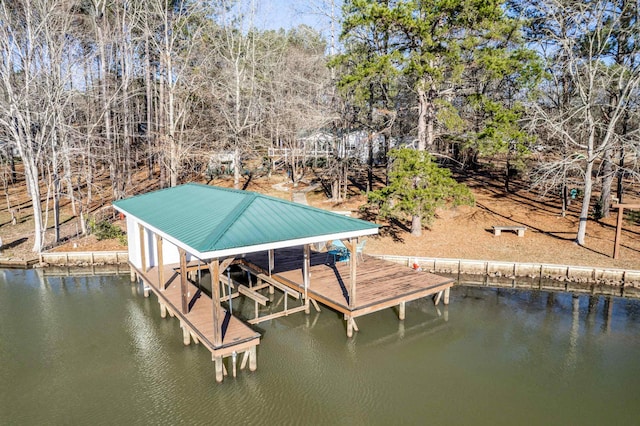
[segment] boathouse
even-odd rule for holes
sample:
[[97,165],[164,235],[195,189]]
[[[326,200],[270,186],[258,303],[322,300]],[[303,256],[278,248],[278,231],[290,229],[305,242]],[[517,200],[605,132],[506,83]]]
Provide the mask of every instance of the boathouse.
[[[230,367],[235,375],[237,355],[244,354],[240,368],[248,367],[253,371],[257,366],[257,348],[261,336],[249,325],[301,311],[308,313],[312,304],[318,311],[320,303],[343,314],[348,336],[358,329],[354,318],[397,305],[402,321],[406,302],[431,295],[448,303],[448,293],[452,280],[367,256],[361,252],[360,238],[378,233],[378,225],[354,218],[256,193],[198,184],[185,184],[113,202],[114,208],[126,216],[129,261],[133,281],[136,277],[144,283],[145,297],[151,291],[157,296],[163,318],[168,314],[179,319],[185,343],[202,343],[212,354],[218,382],[227,372],[224,359],[232,359]],[[248,298],[255,303],[255,317],[245,322],[232,314],[231,302],[237,297]],[[259,306],[270,303],[269,297],[263,294],[267,288],[270,295],[276,290],[283,293],[284,309],[261,317]],[[247,283],[237,282],[224,273],[232,266],[243,269],[250,277]],[[197,282],[202,273],[211,276],[211,295],[204,294]],[[338,253],[325,250],[326,243],[334,241],[344,249]],[[288,299],[297,300],[292,308],[287,303]]]

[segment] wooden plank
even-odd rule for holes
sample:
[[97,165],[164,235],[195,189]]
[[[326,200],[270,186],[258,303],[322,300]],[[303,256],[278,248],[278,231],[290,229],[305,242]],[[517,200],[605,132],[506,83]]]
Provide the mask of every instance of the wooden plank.
[[238,292],[250,298],[263,306],[266,306],[270,299],[267,297],[243,285],[238,285]]
[[251,324],[255,324],[269,320],[270,320],[284,316],[288,316],[288,315],[302,311],[306,309],[306,306],[303,305],[301,306],[285,310],[281,312],[276,313],[253,319],[248,321]]
[[291,288],[264,274],[258,274],[257,277],[270,284],[278,288],[282,291],[286,293],[291,297],[295,299],[300,299],[301,293]]
[[[229,277],[223,274],[219,274],[219,280],[220,284],[227,286],[229,285]],[[232,278],[230,281],[231,283],[231,288],[236,288],[242,284]]]

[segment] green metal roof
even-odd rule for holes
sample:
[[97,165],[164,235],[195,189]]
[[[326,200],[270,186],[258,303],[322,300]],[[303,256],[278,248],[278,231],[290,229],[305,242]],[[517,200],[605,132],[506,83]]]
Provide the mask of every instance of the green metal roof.
[[355,233],[362,235],[377,233],[378,225],[315,208],[252,192],[191,183],[175,187],[148,193],[113,202],[115,208],[138,219],[201,253],[212,252],[329,235]]

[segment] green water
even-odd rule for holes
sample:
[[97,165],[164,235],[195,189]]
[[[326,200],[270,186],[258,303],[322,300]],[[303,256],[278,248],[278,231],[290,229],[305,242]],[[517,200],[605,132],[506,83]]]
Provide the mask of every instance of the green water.
[[128,424],[455,424],[507,424],[638,424],[640,417],[640,304],[639,300],[486,288],[454,287],[449,307],[436,309],[429,299],[407,304],[405,322],[399,322],[393,309],[358,319],[360,330],[352,341],[346,338],[342,318],[328,309],[307,316],[302,313],[261,324],[262,342],[258,348],[258,371],[244,371],[216,385],[209,351],[195,344],[185,348],[177,319],[161,319],[156,297],[142,298],[139,288],[124,277],[59,277],[43,279],[34,271],[0,271],[0,425],[71,424],[75,425]]

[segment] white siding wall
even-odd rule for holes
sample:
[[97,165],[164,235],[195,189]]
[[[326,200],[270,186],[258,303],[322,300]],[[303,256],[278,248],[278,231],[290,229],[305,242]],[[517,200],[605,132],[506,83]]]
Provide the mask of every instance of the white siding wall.
[[138,224],[134,217],[127,215],[126,219],[127,227],[128,251],[129,260],[135,267],[139,268],[141,267],[140,248],[139,239]]
[[[132,264],[138,268],[142,268],[141,261],[141,254],[140,247],[138,222],[133,216],[127,216],[126,222],[127,226],[128,252],[129,259]],[[149,230],[145,229],[144,236],[146,267],[156,266],[158,262],[156,236]],[[179,255],[178,247],[166,239],[163,239],[163,264],[178,264],[180,260]],[[193,257],[188,254],[187,255],[187,262]]]
[[163,253],[163,264],[176,264],[180,262],[178,247],[166,239],[163,239],[163,247],[162,251]]

